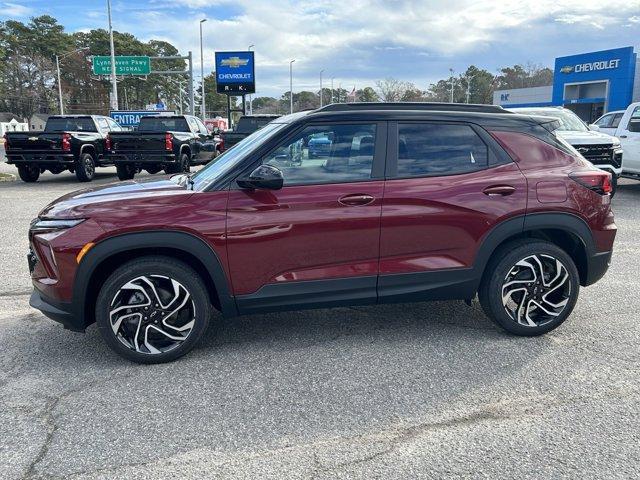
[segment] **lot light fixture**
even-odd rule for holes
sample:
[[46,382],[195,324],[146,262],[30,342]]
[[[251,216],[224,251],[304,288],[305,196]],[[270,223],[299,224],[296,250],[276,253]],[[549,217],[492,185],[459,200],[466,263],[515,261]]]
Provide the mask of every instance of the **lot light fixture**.
[[207,19],[201,19],[199,23],[200,31],[200,39],[201,73],[201,77],[202,81],[201,88],[201,96],[202,94],[201,103],[201,117],[204,122],[206,117],[205,104],[205,82],[204,71],[203,48],[203,36],[202,27],[203,23],[207,21]]
[[294,59],[289,62],[290,66],[290,113],[293,113],[293,97],[292,78],[292,67],[293,63],[297,60]]

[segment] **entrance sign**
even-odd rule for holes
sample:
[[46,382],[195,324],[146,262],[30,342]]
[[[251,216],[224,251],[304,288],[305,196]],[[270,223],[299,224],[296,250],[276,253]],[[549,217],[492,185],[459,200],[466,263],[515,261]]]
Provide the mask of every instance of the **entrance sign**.
[[110,111],[110,117],[123,127],[137,127],[140,122],[140,118],[144,116],[156,116],[162,114],[160,113],[166,114],[175,112],[166,112],[144,111]]

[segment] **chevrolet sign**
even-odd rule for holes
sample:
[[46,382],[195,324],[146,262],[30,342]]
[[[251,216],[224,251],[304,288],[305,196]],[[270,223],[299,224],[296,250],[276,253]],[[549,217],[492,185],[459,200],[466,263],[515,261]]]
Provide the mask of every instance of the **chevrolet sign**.
[[237,68],[241,66],[245,66],[249,63],[249,59],[247,58],[242,59],[236,56],[232,57],[231,57],[221,60],[221,65],[230,67],[235,68]]
[[604,70],[615,69],[619,67],[620,59],[612,59],[610,60],[598,61],[580,64],[573,66],[565,66],[560,69],[561,72],[566,74],[574,72],[578,73]]
[[229,95],[243,95],[255,92],[254,52],[250,51],[231,51],[229,52],[215,52],[215,60],[216,92]]

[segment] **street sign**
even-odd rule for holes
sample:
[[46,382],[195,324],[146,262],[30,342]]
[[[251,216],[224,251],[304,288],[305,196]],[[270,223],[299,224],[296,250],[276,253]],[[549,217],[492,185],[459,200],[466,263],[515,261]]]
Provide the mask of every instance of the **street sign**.
[[154,116],[162,114],[173,113],[175,112],[143,111],[110,111],[110,117],[123,127],[136,127],[140,122],[140,118],[144,116]]
[[221,93],[229,95],[242,95],[255,93],[255,75],[254,52],[250,51],[242,51],[238,52],[215,52],[215,64],[217,88],[217,93]]
[[[115,56],[116,70],[116,75],[149,75],[151,72],[150,57],[146,56]],[[93,70],[93,75],[111,75],[111,56],[94,56],[92,60]]]

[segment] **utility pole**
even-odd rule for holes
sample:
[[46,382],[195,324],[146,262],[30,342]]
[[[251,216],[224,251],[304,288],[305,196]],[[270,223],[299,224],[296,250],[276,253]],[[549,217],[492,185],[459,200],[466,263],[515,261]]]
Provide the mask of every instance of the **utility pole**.
[[449,70],[451,74],[451,88],[450,103],[454,103],[454,75],[453,77],[454,72],[453,68],[450,68]]
[[111,0],[107,0],[108,14],[108,21],[110,40],[111,71],[111,81],[112,85],[111,100],[111,106],[112,110],[118,110],[118,98],[117,85],[116,72],[115,55],[113,33],[112,23],[111,8]]
[[[249,94],[249,114],[251,115],[253,114],[252,107],[252,94]],[[248,51],[252,51],[251,50],[254,46],[254,44],[252,44],[248,46]],[[246,112],[242,112],[245,114],[246,114]]]
[[290,64],[290,113],[293,113],[293,97],[292,78],[292,66],[295,61],[295,59],[289,62]]
[[201,96],[202,94],[201,103],[201,117],[204,122],[206,117],[205,104],[205,82],[204,71],[203,48],[203,38],[202,27],[203,23],[207,21],[207,19],[202,19],[199,24],[200,28],[200,45],[201,67],[201,77],[202,81],[201,88]]
[[324,69],[320,71],[320,99],[319,104],[321,109],[323,105],[323,79],[322,74],[323,76]]
[[191,51],[188,52],[188,54],[189,85],[188,93],[189,91],[189,115],[195,115],[195,100],[194,89],[193,66],[193,56]]
[[334,101],[334,91],[333,82],[335,77],[331,77],[331,103],[335,102]]

